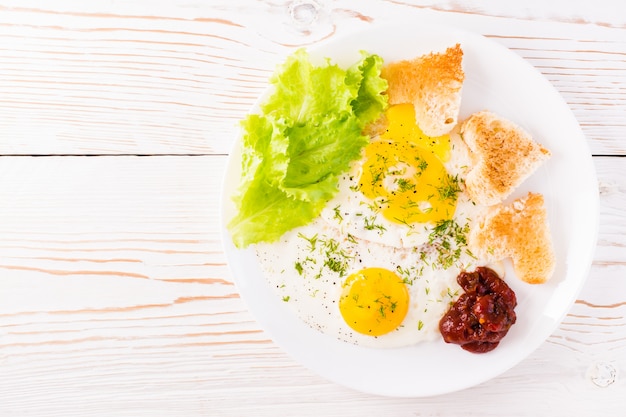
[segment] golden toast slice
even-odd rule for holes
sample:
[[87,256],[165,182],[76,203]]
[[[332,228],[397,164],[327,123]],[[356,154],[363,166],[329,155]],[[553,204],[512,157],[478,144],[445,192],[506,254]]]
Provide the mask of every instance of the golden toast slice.
[[508,257],[512,259],[514,271],[519,278],[528,283],[537,284],[546,282],[553,273],[556,262],[543,196],[537,193],[528,193],[525,197],[519,198],[509,205],[496,205],[491,207],[485,217],[478,225],[471,230],[469,237],[469,245],[473,253],[480,258],[492,261],[499,261]]
[[409,60],[404,60],[391,63],[382,68],[381,76],[388,81],[388,90],[389,104],[413,103],[415,109],[416,123],[427,136],[440,136],[447,133],[457,124],[461,101],[461,92],[465,76],[462,66],[463,52],[459,44],[452,47],[448,48],[444,53],[432,53]]

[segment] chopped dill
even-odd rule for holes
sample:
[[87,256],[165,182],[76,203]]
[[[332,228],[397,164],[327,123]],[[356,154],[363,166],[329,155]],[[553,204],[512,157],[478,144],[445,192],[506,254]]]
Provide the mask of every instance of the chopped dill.
[[313,236],[309,238],[304,235],[305,234],[299,233],[298,232],[298,237],[299,237],[305,240],[309,243],[309,251],[312,252],[315,250],[318,237],[317,233]]
[[334,213],[334,219],[337,219],[339,222],[340,224],[343,220],[343,218],[340,212],[340,206],[338,205],[333,209]]
[[458,295],[458,291],[452,292],[452,291],[448,286],[447,290],[447,294],[450,298],[454,298]]
[[408,227],[411,228],[412,228],[412,225],[409,223],[408,223],[407,219],[402,219],[395,217],[394,216],[394,221],[395,219],[398,223],[403,224]]
[[454,265],[460,258],[467,245],[467,235],[469,232],[469,224],[462,226],[452,219],[439,221],[432,230],[428,238],[428,248],[421,251],[420,256],[421,260],[426,264],[427,250],[432,250],[436,256],[431,266],[435,269],[438,267],[447,269]]
[[385,310],[385,306],[382,304],[381,304],[378,311],[379,311],[379,312],[381,316],[381,317],[385,318],[386,316]]
[[418,160],[418,164],[417,166],[419,170],[419,175],[421,175],[421,173],[427,169],[428,165],[428,164],[425,159],[419,157],[415,159]]
[[339,273],[341,277],[342,276],[345,275],[346,269],[346,265],[342,261],[332,257],[328,257],[324,262],[324,266],[327,266],[331,271]]
[[346,275],[348,268],[348,259],[352,258],[344,250],[339,248],[339,242],[331,238],[326,240],[325,239],[320,241],[325,255],[325,260],[323,265],[333,272],[338,273],[341,278]]
[[415,184],[403,178],[399,178],[396,182],[397,182],[399,189],[400,192],[405,192],[414,190],[416,186]]
[[438,195],[440,200],[448,200],[457,201],[457,195],[461,190],[460,185],[460,181],[457,175],[453,176],[446,174],[442,182],[441,186],[437,188]]
[[375,223],[376,217],[374,216],[370,216],[372,217],[367,217],[363,220],[365,220],[365,226],[364,226],[366,230],[375,230],[377,229],[381,235],[386,229],[383,225],[377,224]]

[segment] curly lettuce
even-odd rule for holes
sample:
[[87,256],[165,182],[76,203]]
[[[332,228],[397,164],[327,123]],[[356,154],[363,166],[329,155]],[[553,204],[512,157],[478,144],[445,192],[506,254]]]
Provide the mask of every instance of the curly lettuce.
[[320,66],[313,66],[305,49],[300,49],[290,56],[277,70],[270,80],[275,90],[261,107],[261,114],[251,114],[243,122],[241,185],[234,199],[238,212],[227,226],[236,246],[242,248],[255,243],[276,241],[287,231],[306,224],[318,216],[327,203],[338,191],[338,177],[349,169],[350,163],[360,157],[362,149],[370,139],[362,134],[364,126],[378,119],[387,105],[387,82],[379,76],[383,61],[379,56],[362,52],[360,61],[345,70],[327,60]]

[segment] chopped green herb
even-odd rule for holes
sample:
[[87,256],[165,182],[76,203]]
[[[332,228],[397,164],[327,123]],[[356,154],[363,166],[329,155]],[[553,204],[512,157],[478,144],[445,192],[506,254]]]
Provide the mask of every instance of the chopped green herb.
[[429,235],[427,248],[422,250],[420,254],[420,259],[427,264],[426,259],[431,249],[436,256],[432,264],[433,269],[439,268],[447,269],[454,265],[460,258],[463,250],[467,245],[467,235],[469,232],[469,224],[462,226],[452,219],[439,221],[435,226]]
[[394,221],[395,219],[398,223],[403,224],[408,227],[411,228],[412,228],[412,225],[408,223],[407,219],[403,219],[395,217],[394,216]]
[[[339,248],[339,242],[334,239],[318,238],[316,234],[315,239],[315,243],[318,244],[318,252],[324,256],[324,262],[318,271],[317,275],[313,278],[317,279],[321,278],[323,271],[325,267],[331,271],[339,274],[340,277],[345,276],[348,269],[348,260],[352,258],[352,256],[348,255],[344,250]],[[310,260],[314,262],[316,262],[312,259]]]
[[341,277],[342,276],[345,275],[346,269],[346,268],[343,262],[334,258],[329,257],[325,260],[324,265],[328,267],[331,271],[339,273]]
[[318,237],[317,233],[313,236],[309,238],[307,237],[303,234],[302,233],[298,233],[298,237],[299,237],[305,240],[309,243],[309,251],[312,252],[315,250],[316,244]]
[[365,226],[364,226],[366,230],[373,230],[377,229],[379,232],[379,234],[383,234],[381,233],[387,230],[386,229],[383,225],[377,224],[375,223],[376,217],[374,216],[370,216],[372,217],[367,217],[363,220],[365,220]]
[[416,157],[417,162],[418,160],[418,164],[417,166],[419,170],[418,175],[420,175],[427,169],[428,165],[428,164],[425,159],[418,157]]
[[371,185],[374,186],[379,182],[383,180],[384,178],[384,170],[382,169],[374,170],[373,166],[370,170],[370,171],[372,178]]
[[400,191],[403,192],[414,190],[416,186],[415,184],[403,178],[399,178],[396,182],[397,182]]
[[340,206],[338,205],[333,209],[334,211],[334,219],[336,219],[341,223],[343,220],[343,218],[340,212]]
[[448,200],[457,201],[457,195],[461,190],[459,183],[458,175],[452,176],[447,173],[440,187],[437,188],[438,195],[440,200]]
[[455,298],[457,294],[457,291],[456,291],[453,293],[451,289],[448,286],[447,291],[447,295],[451,298]]

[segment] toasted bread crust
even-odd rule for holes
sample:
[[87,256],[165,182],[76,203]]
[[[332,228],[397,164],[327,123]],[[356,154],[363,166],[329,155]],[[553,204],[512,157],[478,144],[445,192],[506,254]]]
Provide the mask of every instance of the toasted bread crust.
[[488,206],[502,202],[518,186],[528,177],[546,160],[551,156],[550,151],[534,141],[530,135],[519,126],[493,113],[486,111],[482,111],[473,114],[462,125],[460,130],[461,136],[472,152],[474,158],[477,162],[468,174],[465,182],[468,193],[474,202]]
[[469,242],[471,249],[478,257],[487,259],[491,261],[497,261],[510,257],[513,263],[514,270],[518,278],[528,283],[537,284],[546,282],[553,273],[556,262],[543,196],[537,193],[529,193],[525,197],[515,200],[511,205],[501,205],[493,206],[485,217],[470,233]]
[[412,103],[415,109],[416,123],[427,136],[439,136],[447,133],[457,124],[460,107],[462,86],[465,76],[462,66],[463,52],[459,44],[447,49],[444,53],[432,53],[409,60],[397,61],[384,66],[380,75],[388,81],[388,95],[390,104]]

